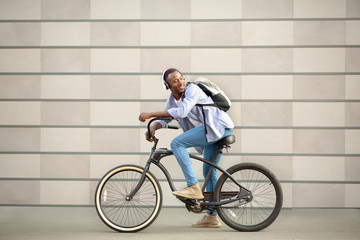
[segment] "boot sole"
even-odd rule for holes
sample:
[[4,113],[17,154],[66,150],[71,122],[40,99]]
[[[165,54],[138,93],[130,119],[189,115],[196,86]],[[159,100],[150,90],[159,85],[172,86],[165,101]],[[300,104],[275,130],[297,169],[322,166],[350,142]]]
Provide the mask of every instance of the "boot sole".
[[186,198],[191,199],[198,199],[196,200],[204,199],[204,196],[195,196],[185,195],[181,194],[173,193],[174,196]]
[[218,228],[222,226],[223,225],[192,225],[193,228]]

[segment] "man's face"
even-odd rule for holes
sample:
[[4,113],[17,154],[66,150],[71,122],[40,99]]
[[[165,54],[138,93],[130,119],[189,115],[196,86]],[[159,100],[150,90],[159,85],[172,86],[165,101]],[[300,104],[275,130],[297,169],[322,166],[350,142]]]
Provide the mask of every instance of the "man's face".
[[169,85],[170,89],[173,93],[173,94],[177,95],[181,95],[185,90],[185,80],[182,76],[178,71],[172,72],[174,73],[169,74],[166,80],[166,81]]

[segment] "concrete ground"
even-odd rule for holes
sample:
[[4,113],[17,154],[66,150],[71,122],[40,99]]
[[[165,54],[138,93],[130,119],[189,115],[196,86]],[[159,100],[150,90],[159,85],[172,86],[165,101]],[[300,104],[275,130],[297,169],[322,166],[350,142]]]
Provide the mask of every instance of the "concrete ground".
[[238,232],[224,225],[220,228],[216,229],[195,229],[190,227],[190,224],[200,219],[202,215],[187,212],[186,208],[163,208],[155,222],[149,227],[141,232],[133,233],[119,233],[112,230],[105,226],[98,217],[94,208],[88,207],[3,207],[0,207],[0,239],[8,240],[15,239],[33,239],[42,240],[69,239],[73,240],[78,239],[95,240],[119,239],[134,240],[143,239],[150,240],[175,239],[179,240],[196,239],[216,240],[227,239],[304,239],[308,240],[319,239],[325,240],[332,239],[341,240],[345,239],[360,240],[360,209],[301,209],[283,210],[277,220],[268,228],[259,232]]

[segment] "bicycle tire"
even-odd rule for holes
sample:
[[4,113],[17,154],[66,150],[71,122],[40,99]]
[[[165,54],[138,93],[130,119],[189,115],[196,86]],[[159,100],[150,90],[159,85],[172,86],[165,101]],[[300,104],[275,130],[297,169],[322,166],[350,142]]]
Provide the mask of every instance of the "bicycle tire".
[[[252,192],[253,197],[252,201],[246,203],[238,201],[227,204],[221,205],[217,210],[219,217],[230,227],[239,231],[259,231],[267,227],[273,223],[281,211],[283,199],[282,189],[280,183],[274,174],[266,168],[258,164],[252,163],[240,163],[229,168],[227,171],[237,182]],[[220,201],[222,192],[236,191],[240,192],[239,188],[226,174],[222,174],[215,187],[214,194],[214,201]]]
[[115,168],[106,173],[97,186],[95,194],[95,204],[97,212],[101,220],[110,228],[120,232],[136,232],[144,229],[151,225],[155,220],[160,212],[163,200],[161,187],[157,179],[148,171],[144,182],[139,190],[130,201],[126,200],[126,196],[130,193],[138,182],[144,170],[142,167],[131,165],[124,165]]

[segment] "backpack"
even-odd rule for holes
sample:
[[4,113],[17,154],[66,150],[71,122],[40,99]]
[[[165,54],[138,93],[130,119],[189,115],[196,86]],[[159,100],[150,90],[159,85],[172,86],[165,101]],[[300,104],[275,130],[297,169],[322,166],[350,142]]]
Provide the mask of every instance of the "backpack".
[[229,110],[231,106],[231,102],[230,100],[224,92],[215,84],[206,78],[202,77],[196,79],[193,83],[200,87],[206,95],[211,97],[214,102],[214,104],[200,104],[203,106],[213,106],[217,107],[225,112]]

